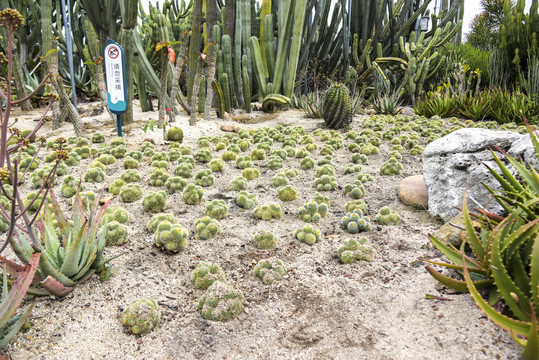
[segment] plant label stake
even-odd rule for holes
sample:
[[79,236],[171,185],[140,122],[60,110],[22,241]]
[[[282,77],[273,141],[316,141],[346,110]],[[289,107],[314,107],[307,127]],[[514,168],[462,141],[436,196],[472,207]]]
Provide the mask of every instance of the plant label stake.
[[117,124],[118,136],[122,138],[122,124],[121,115],[126,111],[128,106],[127,99],[127,90],[125,72],[125,58],[123,48],[113,40],[108,39],[104,53],[104,57],[107,91],[107,104],[111,112],[117,115]]

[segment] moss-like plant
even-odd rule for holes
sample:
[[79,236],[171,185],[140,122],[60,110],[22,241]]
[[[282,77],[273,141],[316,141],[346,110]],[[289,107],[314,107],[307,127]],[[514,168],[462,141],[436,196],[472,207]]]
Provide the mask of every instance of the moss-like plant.
[[393,210],[386,206],[383,206],[379,211],[376,216],[376,219],[377,223],[384,225],[396,225],[400,223],[401,219],[400,215],[399,215]]
[[309,245],[313,245],[318,242],[322,239],[322,234],[320,230],[316,228],[309,224],[308,224],[300,228],[296,229],[293,235],[296,239]]
[[355,181],[351,183],[346,185],[344,190],[345,194],[349,195],[350,196],[354,199],[359,199],[363,197],[365,192],[365,188],[363,184],[360,180],[355,180]]
[[167,197],[165,191],[162,190],[158,192],[149,191],[144,198],[142,202],[144,209],[152,213],[159,213],[163,211],[166,206],[166,201]]
[[202,317],[208,320],[225,322],[233,319],[239,315],[244,308],[243,301],[244,297],[242,293],[234,288],[233,285],[220,281],[215,281],[207,290],[205,294],[199,299],[198,308],[201,311]]
[[102,170],[98,168],[91,168],[93,169],[88,169],[84,175],[84,181],[89,182],[100,182],[104,181],[105,176],[105,172]]
[[278,187],[288,185],[289,181],[285,174],[283,173],[279,173],[272,177],[272,185]]
[[263,206],[258,206],[255,210],[253,216],[258,219],[268,221],[272,219],[280,219],[282,216],[282,210],[279,204],[275,203],[270,203],[272,204],[261,205]]
[[342,263],[349,264],[361,260],[372,261],[374,256],[374,252],[373,248],[369,244],[368,238],[362,237],[358,240],[351,238],[346,238],[341,245],[337,248],[337,254]]
[[290,185],[284,185],[286,186],[282,186],[277,189],[277,195],[280,200],[285,202],[292,201],[296,199],[297,199],[299,193],[297,189],[294,186]]
[[195,226],[195,238],[202,240],[207,240],[221,233],[221,227],[218,221],[208,216],[204,216],[204,217],[197,219],[194,224]]
[[112,221],[107,224],[106,243],[107,246],[115,246],[125,244],[128,240],[128,230],[127,226],[120,223],[116,221]]
[[281,281],[287,272],[287,270],[283,262],[279,258],[271,257],[273,258],[264,259],[260,260],[256,265],[253,270],[254,275],[262,280],[265,285],[269,285],[276,281]]
[[402,164],[397,161],[398,160],[393,157],[381,166],[380,171],[382,175],[390,176],[399,175],[400,175],[402,167]]
[[145,335],[150,332],[159,325],[161,318],[161,314],[157,303],[152,298],[142,298],[133,301],[126,307],[122,315],[122,324],[128,331],[136,335]]
[[224,168],[224,161],[220,159],[212,159],[209,164],[209,169],[213,172],[222,172]]
[[139,172],[137,170],[131,169],[130,170],[126,170],[121,173],[120,178],[121,179],[125,182],[128,183],[132,183],[137,182],[141,180],[141,176]]
[[205,210],[205,215],[215,219],[221,219],[225,218],[228,214],[228,208],[224,200],[219,199],[215,199],[210,202],[206,203]]
[[154,235],[154,244],[158,247],[165,251],[170,252],[178,252],[184,249],[187,245],[188,236],[189,234],[187,229],[176,223],[172,223],[166,220],[159,222],[156,228]]
[[203,195],[203,191],[202,187],[199,186],[194,184],[188,184],[184,189],[182,195],[182,196],[184,200],[187,204],[194,205],[199,204],[202,200]]
[[226,281],[226,276],[224,272],[218,264],[209,262],[201,262],[195,269],[191,274],[191,280],[194,285],[197,289],[204,290],[208,289],[215,281]]
[[314,200],[311,200],[303,205],[303,206],[299,208],[299,217],[305,222],[313,222],[318,223],[321,219],[326,217],[328,209],[328,204],[324,202],[319,203]]
[[212,185],[213,185],[214,179],[213,173],[211,170],[207,169],[203,169],[203,170],[198,171],[196,175],[195,176],[195,184],[204,187],[208,187]]
[[187,180],[181,177],[177,176],[173,177],[169,177],[165,183],[165,186],[167,190],[168,194],[173,194],[178,192],[182,192],[187,184]]
[[253,180],[259,177],[260,176],[260,172],[258,169],[254,168],[246,168],[242,170],[242,175],[245,179],[249,180]]
[[170,223],[174,224],[178,223],[178,222],[172,213],[161,213],[153,216],[147,225],[147,228],[150,233],[155,233],[160,222],[167,221]]
[[256,196],[245,191],[240,191],[240,192],[237,196],[235,201],[238,206],[242,208],[247,210],[253,208],[257,203],[257,201]]
[[253,240],[253,244],[256,248],[261,249],[272,249],[276,248],[277,244],[277,240],[276,236],[272,233],[267,231],[260,230],[255,233]]
[[196,152],[195,157],[197,160],[198,161],[204,163],[208,163],[211,161],[212,157],[212,150],[209,148],[201,148]]
[[360,232],[364,232],[370,230],[371,226],[369,217],[363,215],[363,211],[357,209],[352,212],[347,212],[347,214],[342,218],[341,223],[342,228],[351,234],[356,234]]
[[331,191],[336,189],[338,185],[337,184],[335,176],[323,175],[322,176],[316,179],[315,180],[315,186],[318,192],[319,191]]
[[110,184],[108,188],[109,192],[115,195],[119,195],[120,192],[122,187],[127,184],[126,183],[126,182],[121,179],[117,179]]
[[142,189],[139,184],[129,183],[128,183],[121,188],[119,195],[122,202],[127,202],[127,203],[136,201],[142,198],[143,194],[143,193]]

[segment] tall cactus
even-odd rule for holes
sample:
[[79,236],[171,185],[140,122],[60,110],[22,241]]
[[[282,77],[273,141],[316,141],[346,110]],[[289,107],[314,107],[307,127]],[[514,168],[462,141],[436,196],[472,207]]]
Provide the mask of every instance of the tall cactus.
[[[192,97],[195,88],[194,84],[198,71],[201,44],[202,44],[202,8],[203,0],[194,0],[191,36],[189,46],[189,60],[188,67],[189,71],[187,88],[188,92],[187,97],[190,104],[194,103]],[[197,108],[191,106],[191,110],[195,109]],[[193,117],[193,113],[197,111],[191,111]]]
[[216,67],[216,63],[218,47],[215,41],[207,48],[207,60],[208,64],[207,65],[205,74],[207,87],[204,109],[204,120],[210,120],[210,112],[213,99],[213,82],[215,78]]
[[127,91],[127,111],[122,116],[122,122],[125,124],[131,124],[133,121],[133,98],[134,90],[133,86],[134,82],[134,70],[133,66],[134,60],[134,34],[136,25],[138,10],[138,0],[120,0],[121,7],[122,25],[119,36],[119,41],[124,50],[125,56],[125,72]]

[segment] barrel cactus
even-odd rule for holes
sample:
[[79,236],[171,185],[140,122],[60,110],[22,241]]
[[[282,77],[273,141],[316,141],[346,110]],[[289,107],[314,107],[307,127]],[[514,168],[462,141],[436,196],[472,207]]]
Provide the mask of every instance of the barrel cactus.
[[344,190],[345,194],[351,195],[350,196],[354,199],[359,199],[363,197],[365,192],[365,188],[363,184],[360,180],[355,180],[351,183],[346,185]]
[[183,249],[187,246],[188,230],[179,224],[175,224],[165,220],[159,223],[154,234],[154,245],[166,251],[171,252],[178,252]]
[[125,309],[122,316],[122,324],[128,331],[136,335],[144,335],[152,331],[160,323],[161,315],[159,308],[155,300],[148,298],[142,298],[132,301]]
[[187,184],[187,180],[179,176],[175,176],[167,179],[166,183],[165,181],[165,186],[169,194],[173,194],[178,192],[182,192]]
[[199,186],[194,184],[188,184],[185,188],[182,194],[182,196],[184,200],[187,204],[194,205],[198,204],[202,201],[203,193],[202,187]]
[[286,274],[287,270],[284,264],[280,259],[273,257],[272,258],[264,259],[260,260],[256,265],[253,270],[254,275],[260,278],[265,285],[269,285],[276,281],[282,280]]
[[194,270],[191,275],[191,280],[196,288],[203,290],[207,289],[216,281],[226,281],[226,276],[224,272],[218,264],[207,262],[201,262]]
[[129,215],[126,209],[120,206],[108,206],[103,217],[102,224],[106,221],[110,222],[115,221],[119,222],[119,223],[123,224],[127,223],[129,219]]
[[143,193],[142,189],[139,184],[129,183],[128,183],[121,188],[119,195],[122,202],[133,202],[138,200],[142,198]]
[[335,84],[329,88],[325,96],[322,112],[323,117],[327,127],[333,129],[340,129],[349,125],[352,120],[352,112],[348,88],[343,84]]
[[147,228],[151,233],[155,233],[157,227],[160,223],[164,221],[168,221],[169,223],[176,224],[178,221],[175,219],[174,214],[170,213],[161,213],[153,216],[151,220],[147,223]]
[[167,139],[170,141],[172,141],[180,143],[183,141],[183,136],[184,138],[183,132],[180,128],[176,127],[172,127],[168,130],[167,135]]

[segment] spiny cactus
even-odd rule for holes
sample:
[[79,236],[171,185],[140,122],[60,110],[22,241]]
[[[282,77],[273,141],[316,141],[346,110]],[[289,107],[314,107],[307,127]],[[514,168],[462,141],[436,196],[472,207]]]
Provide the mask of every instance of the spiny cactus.
[[158,161],[164,161],[168,162],[169,160],[169,158],[167,152],[163,151],[161,152],[155,152],[151,159],[153,161],[151,162]]
[[221,159],[224,161],[233,161],[237,160],[237,155],[235,152],[231,151],[226,151],[222,154]]
[[80,163],[81,158],[80,157],[78,154],[72,151],[73,152],[69,152],[69,158],[65,160],[64,159],[64,164],[70,167],[74,166],[78,166]]
[[187,180],[181,177],[177,176],[168,178],[165,184],[165,186],[167,190],[168,194],[173,194],[178,192],[182,192],[187,184]]
[[168,130],[167,134],[167,138],[169,141],[173,141],[179,143],[181,143],[183,140],[184,135],[182,130],[180,128],[176,127],[172,127]]
[[[28,207],[28,213],[32,214],[36,212],[39,208],[40,205],[43,200],[43,194],[36,195],[38,194],[34,192],[32,192],[28,194],[26,198],[23,202],[24,207]],[[44,206],[48,206],[51,204],[51,200],[50,196],[47,196],[45,204],[47,204]],[[36,197],[38,198],[34,201],[33,201]]]
[[360,180],[355,180],[355,181],[351,183],[346,185],[344,190],[345,194],[349,195],[354,199],[359,199],[363,197],[365,192],[365,188],[363,184]]
[[285,174],[283,173],[279,173],[272,177],[272,185],[278,187],[288,185],[289,181]]
[[256,196],[245,191],[240,191],[240,192],[237,196],[235,201],[238,206],[242,208],[247,210],[253,208],[257,203],[257,201]]
[[[334,148],[330,145],[328,144],[324,144],[320,149],[320,153],[321,155],[330,156],[334,153]],[[332,161],[330,159],[330,161],[328,163]],[[318,165],[323,165],[321,164],[320,164]]]
[[103,143],[105,142],[105,138],[103,134],[99,133],[94,133],[92,137],[92,143]]
[[296,239],[309,245],[313,245],[318,242],[322,239],[322,234],[319,229],[316,228],[309,224],[308,224],[303,227],[296,229],[293,235]]
[[294,186],[290,185],[284,185],[286,186],[282,186],[277,189],[277,195],[280,200],[286,202],[295,200],[298,196],[299,192],[298,191]]
[[315,186],[318,192],[319,191],[329,191],[334,190],[338,187],[335,176],[323,175],[322,176],[315,179]]
[[84,176],[84,181],[89,182],[100,182],[104,181],[105,175],[104,171],[98,168],[92,168],[87,170]]
[[139,167],[140,165],[139,161],[130,156],[128,156],[124,158],[123,165],[122,165],[124,169],[135,169]]
[[150,176],[150,184],[153,186],[159,187],[164,186],[166,182],[170,176],[165,170],[158,168],[153,168],[153,171],[151,171]]
[[261,249],[272,249],[276,248],[277,244],[277,240],[274,234],[266,231],[260,230],[255,233],[253,240],[253,244],[256,248]]
[[132,301],[124,310],[122,316],[122,324],[128,331],[136,335],[145,335],[150,332],[159,325],[161,318],[161,314],[157,303],[152,298],[142,298]]
[[244,169],[248,168],[252,166],[252,160],[250,156],[246,155],[247,156],[239,156],[236,160],[236,166],[240,169]]
[[333,129],[339,129],[348,126],[352,120],[352,111],[350,103],[350,98],[348,88],[343,84],[336,84],[331,86],[326,93],[323,106],[322,115],[327,127]]
[[194,270],[191,275],[191,280],[196,288],[201,290],[205,290],[209,288],[215,281],[226,281],[226,276],[224,272],[218,264],[209,262],[201,262]]
[[354,201],[349,201],[345,206],[345,210],[348,212],[353,212],[357,210],[360,210],[364,215],[367,211],[367,204],[362,200],[352,200]]
[[[182,155],[180,149],[178,148],[169,147],[169,158],[171,162],[177,161],[181,156]],[[178,144],[176,143],[170,143],[173,144]]]
[[280,259],[273,257],[269,258],[260,260],[256,265],[253,270],[254,275],[260,278],[265,285],[269,285],[276,281],[281,281],[287,272],[287,270],[284,264]]
[[182,197],[187,204],[194,205],[199,204],[202,200],[203,195],[203,191],[202,187],[199,186],[194,184],[188,184],[185,188],[182,194]]
[[255,218],[263,220],[268,221],[272,219],[280,219],[282,216],[282,210],[279,204],[273,203],[269,204],[263,205],[262,206],[258,206],[255,210],[253,215]]
[[99,169],[104,172],[107,170],[106,166],[98,161],[96,160],[95,160],[89,164],[87,169],[89,170],[92,169]]
[[162,220],[157,226],[154,235],[154,245],[168,252],[178,252],[184,249],[187,245],[188,234],[188,230],[179,224],[170,222],[166,220]]
[[365,174],[359,173],[357,177],[357,180],[361,181],[363,183],[372,182],[374,180],[372,176],[373,175],[371,175],[367,173]]
[[265,160],[266,158],[266,151],[262,149],[255,149],[251,152],[250,156],[253,161],[258,161]]
[[299,217],[305,222],[313,222],[318,223],[321,219],[326,217],[328,209],[328,205],[324,202],[318,203],[312,200],[302,206],[299,209]]
[[221,219],[225,218],[228,214],[228,208],[224,200],[216,199],[215,199],[210,202],[206,203],[205,210],[205,215],[218,220]]
[[146,141],[144,141],[140,146],[140,150],[141,152],[145,152],[148,149],[152,149],[152,151],[155,147],[155,145],[150,142]]
[[295,177],[299,175],[299,170],[292,168],[288,168],[283,170],[287,178],[290,178],[288,179]]
[[393,210],[386,206],[383,206],[379,211],[376,217],[376,218],[377,223],[384,225],[396,225],[400,223],[401,219],[401,217]]
[[381,166],[380,171],[382,175],[390,176],[399,175],[400,175],[402,167],[402,164],[397,161],[398,160],[393,157]]
[[120,178],[121,179],[125,182],[128,183],[132,183],[137,182],[141,180],[141,176],[139,172],[133,169],[129,169],[131,170],[126,170],[121,173]]
[[271,155],[268,162],[268,168],[275,170],[279,169],[283,167],[283,160],[280,156]]
[[196,220],[195,221],[195,238],[202,240],[207,240],[221,233],[221,227],[218,221],[208,216],[205,216]]
[[369,217],[364,216],[362,210],[357,209],[352,212],[347,212],[347,214],[342,218],[341,223],[342,228],[351,234],[356,234],[360,232],[364,232],[370,230],[371,226]]
[[318,168],[316,174],[317,177],[320,177],[324,175],[333,176],[335,176],[335,169],[329,164],[325,164]]
[[107,224],[106,243],[107,246],[115,246],[125,244],[128,240],[128,230],[127,226],[120,223],[116,221],[112,221]]
[[151,220],[148,222],[147,227],[148,231],[152,233],[156,232],[158,224],[166,220],[170,223],[175,224],[179,222],[175,219],[174,214],[170,213],[161,213],[153,216]]
[[352,155],[351,159],[352,163],[356,164],[361,163],[365,163],[369,160],[368,159],[367,155],[358,153],[356,153]]
[[136,201],[142,198],[143,194],[143,193],[142,189],[139,184],[129,183],[128,183],[121,188],[119,195],[122,202],[127,202],[127,203]]
[[308,156],[309,155],[309,151],[305,148],[301,148],[297,150],[294,156],[297,158],[301,158],[302,159]]
[[220,159],[212,159],[209,164],[209,169],[213,172],[221,172],[224,168],[224,161]]
[[[61,187],[61,192],[64,197],[69,198],[73,197],[76,193],[78,184],[79,182],[72,175],[68,175],[64,177]],[[81,182],[80,187],[80,191],[84,191],[84,186]]]
[[243,301],[244,297],[241,291],[236,290],[233,285],[220,281],[214,281],[212,285],[208,288],[206,292],[199,301],[198,308],[200,310],[203,317],[208,320],[225,322],[231,320],[239,315],[244,308]]
[[151,163],[151,171],[156,171],[154,170],[160,169],[164,171],[168,170],[169,163],[165,160],[153,160]]
[[142,202],[144,209],[152,213],[159,213],[163,211],[166,206],[166,201],[167,197],[165,191],[162,190],[158,192],[149,191],[144,198]]
[[358,164],[347,164],[345,167],[345,174],[348,174],[360,172],[362,168],[362,166]]
[[365,260],[369,262],[373,260],[374,254],[373,248],[369,244],[368,238],[363,237],[358,240],[351,238],[346,238],[341,245],[337,248],[337,254],[342,263],[347,264],[353,263],[357,260]]
[[120,192],[122,187],[127,184],[126,183],[126,182],[121,179],[117,179],[110,184],[108,188],[109,192],[115,195],[119,195]]
[[120,158],[124,158],[127,152],[127,150],[125,146],[123,145],[118,145],[120,146],[113,147],[111,150],[111,154],[114,158],[118,159]]
[[40,163],[40,160],[36,158],[34,159],[30,156],[25,156],[23,157],[22,157],[19,163],[19,172],[23,172],[28,169],[33,170],[37,169]]
[[106,210],[104,215],[102,219],[102,224],[104,224],[106,220],[110,223],[114,221],[121,223],[119,224],[124,224],[128,222],[129,218],[129,215],[126,209],[120,206],[109,206]]
[[179,164],[179,166],[174,170],[174,174],[183,178],[191,178],[193,175],[194,166],[188,162],[183,162]]
[[204,163],[208,163],[211,161],[212,157],[212,150],[209,148],[200,148],[195,155],[197,161]]
[[214,177],[212,171],[208,169],[203,169],[198,172],[195,176],[195,184],[204,187],[208,187],[212,185],[214,181]]
[[303,170],[307,170],[315,167],[315,163],[313,159],[309,157],[306,157],[301,160],[300,165]]
[[259,177],[260,176],[260,172],[258,169],[249,167],[242,170],[242,175],[245,179],[249,180],[253,180]]

